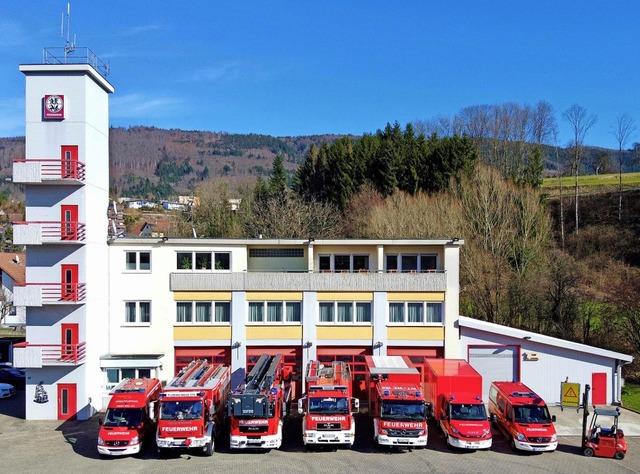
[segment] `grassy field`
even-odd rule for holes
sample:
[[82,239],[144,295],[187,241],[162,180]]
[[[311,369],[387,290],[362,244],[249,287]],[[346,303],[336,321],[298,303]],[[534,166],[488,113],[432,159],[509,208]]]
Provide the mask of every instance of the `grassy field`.
[[640,412],[640,385],[626,383],[623,388],[622,393],[622,401],[624,407],[637,412]]
[[[579,186],[590,186],[606,188],[618,188],[620,177],[618,174],[603,174],[601,175],[584,175],[578,177]],[[640,187],[640,173],[622,173],[622,184],[624,188],[635,187]],[[555,177],[551,178],[544,178],[542,188],[556,188],[560,186],[558,178]],[[569,176],[561,178],[563,187],[573,187],[575,184],[575,177]]]
[[13,328],[6,328],[0,327],[0,338],[7,338],[24,337],[25,335],[25,330],[23,329],[14,330]]

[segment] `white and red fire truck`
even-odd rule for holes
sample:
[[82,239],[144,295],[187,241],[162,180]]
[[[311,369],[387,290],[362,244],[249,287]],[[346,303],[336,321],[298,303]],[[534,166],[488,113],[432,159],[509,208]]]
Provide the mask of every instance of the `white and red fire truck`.
[[153,442],[153,435],[157,418],[157,401],[162,389],[160,381],[156,378],[146,379],[124,379],[110,392],[111,396],[104,419],[99,419],[100,427],[97,443],[97,448],[100,455],[105,456],[121,456],[139,453],[148,443]]
[[406,356],[365,356],[367,368],[367,388],[369,412],[373,418],[374,428],[374,441],[381,446],[402,448],[425,447],[428,439],[426,405],[421,389],[420,373]]
[[214,451],[215,438],[222,424],[224,417],[224,409],[229,397],[230,367],[212,364],[204,360],[194,360],[166,385],[159,399],[160,409],[156,439],[159,453],[164,454],[168,449],[185,448],[197,448],[210,457]]
[[351,375],[348,365],[341,361],[335,361],[329,366],[325,366],[314,360],[308,363],[305,376],[306,388],[306,394],[298,400],[298,412],[303,415],[302,425],[303,441],[305,446],[316,445],[345,445],[351,448],[355,440],[355,421],[353,415],[359,408],[359,400],[352,397],[352,384]]
[[231,394],[228,406],[228,415],[230,419],[230,446],[231,450],[244,449],[268,449],[279,448],[282,442],[283,420],[286,414],[290,393],[290,373],[285,371],[284,360],[282,354],[271,356],[263,354],[247,376],[245,383],[240,386]]

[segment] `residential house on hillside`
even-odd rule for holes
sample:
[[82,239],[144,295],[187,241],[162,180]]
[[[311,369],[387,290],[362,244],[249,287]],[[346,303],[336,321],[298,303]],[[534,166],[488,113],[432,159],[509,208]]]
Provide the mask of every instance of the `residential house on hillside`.
[[25,307],[16,308],[13,304],[13,296],[14,286],[24,284],[26,280],[26,258],[24,253],[0,253],[0,309],[3,325],[13,327],[24,326],[26,321],[26,314]]

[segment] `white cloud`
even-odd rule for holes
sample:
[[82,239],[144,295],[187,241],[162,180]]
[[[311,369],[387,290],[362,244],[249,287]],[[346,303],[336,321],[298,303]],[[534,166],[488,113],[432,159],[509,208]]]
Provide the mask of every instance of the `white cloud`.
[[175,108],[183,104],[182,100],[171,97],[153,97],[142,94],[130,94],[122,96],[115,96],[111,101],[110,106],[110,114],[112,118],[150,118],[175,114]]

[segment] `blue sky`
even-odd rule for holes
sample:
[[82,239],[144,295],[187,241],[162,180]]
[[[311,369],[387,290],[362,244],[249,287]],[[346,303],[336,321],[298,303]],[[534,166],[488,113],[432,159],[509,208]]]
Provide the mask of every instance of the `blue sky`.
[[[149,125],[157,127],[291,136],[329,133],[358,135],[375,131],[390,122],[405,123],[458,113],[465,106],[511,102],[533,105],[543,99],[554,107],[560,130],[558,141],[563,147],[570,140],[570,131],[560,114],[575,102],[598,116],[598,121],[586,136],[586,144],[618,148],[613,133],[618,113],[629,113],[640,123],[640,63],[638,59],[640,4],[637,0],[596,1],[592,0],[482,1],[280,1],[130,0],[71,1],[71,33],[76,35],[78,46],[88,47],[111,66],[108,78],[117,91],[111,97],[111,126]],[[0,137],[24,135],[24,76],[17,70],[20,64],[41,63],[43,48],[64,46],[59,27],[68,2],[56,0],[0,0]],[[640,124],[631,141],[640,141]]]

